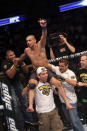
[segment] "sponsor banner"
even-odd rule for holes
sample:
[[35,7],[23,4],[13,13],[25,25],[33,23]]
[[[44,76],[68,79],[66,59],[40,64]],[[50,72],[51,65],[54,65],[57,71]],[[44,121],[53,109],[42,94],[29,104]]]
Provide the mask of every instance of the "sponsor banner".
[[6,118],[8,129],[8,131],[19,131],[17,125],[16,119],[15,118],[15,114],[13,100],[11,94],[11,89],[12,88],[8,87],[8,85],[2,82],[0,82],[1,94],[1,98],[3,102],[4,108],[4,110]]

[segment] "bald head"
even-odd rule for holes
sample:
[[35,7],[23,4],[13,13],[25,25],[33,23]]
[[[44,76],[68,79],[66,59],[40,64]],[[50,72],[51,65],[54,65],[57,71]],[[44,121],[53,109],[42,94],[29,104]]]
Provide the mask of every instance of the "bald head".
[[34,35],[28,35],[26,38],[26,42],[28,47],[32,48],[36,43],[36,39]]
[[36,39],[34,35],[28,35],[26,38],[26,42],[28,38]]

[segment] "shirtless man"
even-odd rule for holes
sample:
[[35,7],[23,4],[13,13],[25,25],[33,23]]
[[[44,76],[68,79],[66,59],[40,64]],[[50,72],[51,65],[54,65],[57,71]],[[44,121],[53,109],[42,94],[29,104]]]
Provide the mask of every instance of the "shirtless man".
[[[21,55],[20,59],[22,59],[27,55],[31,61],[32,63],[32,67],[33,65],[34,70],[38,69],[37,68],[42,66],[47,67],[49,62],[48,61],[46,55],[45,47],[46,43],[47,31],[47,25],[46,20],[40,19],[39,22],[42,29],[42,34],[41,38],[39,42],[36,42],[36,40],[34,36],[32,35],[28,35],[26,38],[27,45],[28,47],[24,50],[24,54]],[[30,112],[34,111],[33,107],[33,103],[34,89],[38,83],[36,73],[36,72],[35,70],[33,74],[32,73],[30,77],[28,86],[23,90],[23,94],[24,96],[25,92],[29,90],[29,106],[27,110],[28,111],[32,111]],[[69,109],[73,109],[73,108],[69,103],[67,98],[65,94],[65,92],[62,87],[60,82],[55,78],[53,76],[49,70],[49,82],[53,85],[57,87],[60,94],[63,98],[66,104],[66,107]],[[28,87],[29,85],[29,89]]]

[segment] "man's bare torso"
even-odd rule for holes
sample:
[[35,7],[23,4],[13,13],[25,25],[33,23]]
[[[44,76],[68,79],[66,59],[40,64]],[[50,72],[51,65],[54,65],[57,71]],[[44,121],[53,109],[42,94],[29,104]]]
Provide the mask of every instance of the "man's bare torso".
[[48,62],[46,55],[45,48],[42,48],[40,49],[37,44],[34,50],[29,49],[31,48],[26,48],[25,51],[26,55],[28,56],[31,61],[34,68],[36,69],[40,66],[48,67],[47,66]]

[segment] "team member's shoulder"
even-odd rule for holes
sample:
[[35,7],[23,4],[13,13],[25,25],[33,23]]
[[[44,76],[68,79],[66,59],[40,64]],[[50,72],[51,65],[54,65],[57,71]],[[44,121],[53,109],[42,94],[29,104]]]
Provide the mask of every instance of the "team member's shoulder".
[[72,80],[76,79],[76,75],[75,74],[72,70],[68,69],[68,71],[69,75]]

